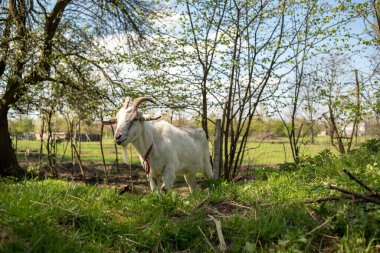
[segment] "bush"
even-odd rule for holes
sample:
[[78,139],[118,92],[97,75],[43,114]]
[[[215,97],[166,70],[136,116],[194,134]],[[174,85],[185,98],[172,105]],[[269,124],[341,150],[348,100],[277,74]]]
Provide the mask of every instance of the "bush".
[[299,167],[298,166],[296,163],[290,163],[286,162],[282,164],[281,163],[279,167],[280,169],[280,170],[289,172],[298,170]]
[[361,144],[359,148],[361,148],[366,150],[372,153],[379,153],[380,151],[380,140],[378,139],[370,139]]

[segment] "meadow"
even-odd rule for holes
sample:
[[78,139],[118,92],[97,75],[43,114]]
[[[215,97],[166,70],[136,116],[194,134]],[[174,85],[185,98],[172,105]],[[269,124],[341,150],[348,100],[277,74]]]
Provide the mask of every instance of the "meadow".
[[[277,136],[289,136],[299,138],[310,133],[328,134],[347,143],[349,135],[372,134],[379,138],[380,94],[380,0],[362,1],[285,1],[169,1],[109,0],[105,1],[31,0],[0,1],[0,210],[0,252],[76,253],[83,252],[246,252],[359,252],[380,253],[380,140],[360,138],[348,154],[339,154],[326,137],[318,137],[313,145],[306,139],[300,156],[294,162],[288,140]],[[173,188],[162,194],[150,192],[146,173],[134,148],[128,147],[129,160],[123,162],[121,148],[114,145],[112,133],[121,138],[132,139],[133,132],[148,136],[162,135],[178,149],[176,133],[162,123],[152,135],[150,127],[140,130],[143,122],[151,120],[148,111],[175,123],[201,126],[212,136],[222,128],[226,151],[233,140],[244,140],[250,134],[241,166],[230,180],[196,178],[198,189],[191,195],[183,178],[178,178]],[[61,137],[67,132],[80,136],[84,133],[105,135],[103,153],[99,142],[80,142],[71,147],[66,140],[58,140],[51,153],[41,141],[17,140],[17,135],[34,139],[34,131]],[[162,146],[162,152],[155,152],[163,159],[171,159],[163,152],[174,152]],[[104,126],[115,122],[110,116],[117,116],[117,130]],[[170,163],[158,163],[163,170],[170,169]],[[189,136],[201,140],[199,135],[188,129]],[[214,150],[211,136],[210,151]]]
[[[247,145],[248,152],[243,162],[243,165],[248,166],[275,166],[287,162],[293,162],[290,147],[286,138],[267,139],[263,140],[251,138]],[[94,165],[102,165],[102,159],[100,146],[100,142],[81,142],[78,148],[81,154],[81,159],[83,163],[89,166]],[[314,145],[309,143],[303,146],[302,156],[313,156],[325,149],[331,149],[334,153],[336,152],[330,144],[328,137],[317,137]],[[20,140],[17,143],[17,148],[19,161],[25,161],[25,150],[32,150],[35,155],[39,152],[40,145],[40,141]],[[107,165],[114,164],[116,159],[116,152],[113,139],[104,139],[103,142],[105,161]],[[58,161],[66,162],[71,161],[71,148],[69,144],[67,147],[67,142],[64,142],[57,144],[57,149]],[[128,151],[128,156],[132,158],[131,163],[137,165],[141,164],[137,153],[129,144]],[[117,158],[121,164],[121,147],[118,145]],[[365,138],[361,138],[359,142],[365,141]],[[46,147],[44,147],[44,154],[46,154]],[[212,146],[210,145],[211,153],[212,151]],[[44,160],[46,163],[46,156]],[[32,157],[30,160],[33,161]]]
[[[347,169],[375,190],[380,191],[380,143],[365,145],[348,155],[339,156],[325,150],[312,158],[304,158],[297,167],[289,163],[276,168],[263,168],[250,171],[253,180],[230,183],[226,182],[210,181],[203,182],[198,190],[193,195],[182,194],[178,187],[163,196],[152,193],[139,194],[127,193],[119,195],[116,189],[105,185],[93,186],[70,181],[50,179],[41,181],[36,179],[17,181],[2,179],[0,183],[0,252],[222,252],[380,252],[380,205],[343,198],[336,201],[317,202],[309,201],[327,197],[340,197],[339,193],[327,187],[333,184],[359,192],[365,191],[342,172],[342,167]],[[220,223],[223,239],[220,239],[215,221]]]

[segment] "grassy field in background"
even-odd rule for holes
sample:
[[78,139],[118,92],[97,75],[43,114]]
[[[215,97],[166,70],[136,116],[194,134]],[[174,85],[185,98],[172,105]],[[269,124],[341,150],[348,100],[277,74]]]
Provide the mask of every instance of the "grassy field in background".
[[[248,151],[242,165],[256,166],[259,165],[272,166],[286,162],[293,162],[291,151],[287,138],[278,138],[276,139],[268,139],[263,141],[254,139],[249,139],[247,146]],[[84,164],[89,165],[93,164],[98,165],[102,164],[102,159],[100,146],[100,142],[82,142],[78,148],[81,152],[81,158]],[[315,144],[302,145],[302,156],[314,156],[325,149],[331,149],[332,153],[336,153],[336,149],[330,145],[328,137],[317,137]],[[34,151],[35,156],[38,152],[40,145],[40,141],[35,141],[19,140],[17,143],[17,148],[19,160],[21,161],[25,160],[25,151],[28,149]],[[103,144],[106,164],[114,164],[116,157],[116,153],[113,140],[111,139],[104,139]],[[60,161],[63,159],[63,161],[71,161],[71,149],[70,144],[68,147],[63,158],[63,154],[67,144],[67,142],[63,142],[58,145],[57,153]],[[137,152],[129,144],[128,149],[128,156],[132,155],[132,164],[138,164],[140,163]],[[121,163],[121,147],[118,145],[118,158]],[[358,143],[365,141],[365,138],[361,138]],[[47,154],[46,149],[44,146],[44,154]],[[44,159],[46,162],[46,157]]]
[[[293,162],[293,160],[290,146],[287,138],[278,138],[276,139],[269,139],[262,141],[261,140],[249,139],[247,147],[249,150],[243,162],[244,165],[260,165],[271,166],[279,164],[286,162]],[[332,147],[327,137],[319,137],[315,139],[315,144],[310,144],[302,145],[302,149],[301,156],[314,156],[323,150],[327,149],[331,149],[332,152],[336,152],[334,147]]]
[[[81,142],[77,149],[80,153],[81,159],[84,164],[89,165],[93,164],[98,165],[103,163],[101,153],[100,142]],[[20,140],[17,143],[17,151],[18,157],[21,161],[25,160],[25,152],[27,149],[32,150],[35,155],[38,154],[40,147],[40,141]],[[114,164],[116,157],[116,152],[113,139],[105,139],[103,142],[104,153],[105,159],[106,164]],[[71,161],[71,154],[72,152],[70,144],[68,146],[66,141],[61,143],[57,144],[57,150],[58,160],[64,162]],[[138,164],[140,161],[138,157],[138,153],[132,148],[132,164]],[[117,146],[118,152],[117,151],[119,162],[121,162],[121,146]],[[47,154],[46,148],[44,145],[43,152],[45,154]],[[128,147],[128,155],[130,158],[130,147]],[[47,157],[44,157],[44,161],[46,161]]]

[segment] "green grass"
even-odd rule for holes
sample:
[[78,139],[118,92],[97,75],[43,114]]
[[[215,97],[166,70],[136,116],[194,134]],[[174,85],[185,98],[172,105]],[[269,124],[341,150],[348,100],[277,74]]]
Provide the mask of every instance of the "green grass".
[[[84,164],[96,164],[101,165],[103,162],[101,153],[100,142],[81,142],[77,148],[81,155],[81,159]],[[25,160],[25,150],[29,149],[34,151],[34,154],[38,155],[40,147],[40,141],[20,140],[17,143],[17,153],[19,161]],[[106,164],[113,164],[116,159],[116,152],[113,140],[111,139],[104,139],[103,144],[105,159]],[[67,142],[64,142],[57,144],[57,149],[58,161],[62,161],[64,162],[71,161],[72,155],[72,150],[70,145],[67,146]],[[132,148],[132,163],[136,164],[140,163],[137,152]],[[117,145],[118,152],[117,152],[119,161],[121,162],[121,147]],[[44,144],[43,150],[43,154],[47,154],[47,150]],[[44,162],[48,162],[47,161],[46,155],[43,159]],[[128,147],[128,156],[130,155]]]
[[[243,165],[251,165],[255,166],[260,165],[265,165],[272,166],[284,163],[294,162],[292,155],[291,149],[287,138],[279,138],[271,140],[267,139],[263,141],[252,138],[248,140],[247,147],[248,151],[246,156],[243,161]],[[314,144],[306,143],[301,146],[301,156],[303,157],[314,156],[326,149],[331,150],[334,154],[338,154],[338,151],[330,143],[329,137],[316,137]],[[358,137],[358,144],[365,142],[369,137]],[[353,147],[356,146],[354,142]]]
[[[281,138],[273,140],[265,140],[260,143],[260,140],[250,139],[246,147],[251,150],[244,159],[243,164],[250,165],[275,165],[286,162],[293,162],[293,160],[290,146],[286,138]],[[313,156],[317,154],[321,151],[325,149],[333,149],[326,138],[321,137],[317,139],[316,144],[311,144],[303,145],[301,155],[304,156]]]
[[276,169],[272,168],[258,169],[251,172],[255,180],[244,183],[205,182],[202,189],[191,195],[180,195],[177,188],[160,198],[155,194],[141,195],[126,193],[120,197],[114,189],[99,185],[98,187],[57,180],[34,181],[26,180],[19,182],[4,180],[0,182],[0,252],[175,252],[179,251],[206,252],[218,251],[219,242],[214,222],[208,218],[210,214],[221,222],[223,233],[229,252],[378,252],[380,245],[380,206],[344,200],[320,204],[304,204],[304,200],[338,195],[335,191],[328,189],[327,185],[334,184],[360,192],[364,191],[341,171],[346,168],[376,190],[380,192],[380,153],[371,152],[362,148],[349,155],[338,156],[331,152],[324,151],[313,158],[306,158],[297,166],[285,164]]

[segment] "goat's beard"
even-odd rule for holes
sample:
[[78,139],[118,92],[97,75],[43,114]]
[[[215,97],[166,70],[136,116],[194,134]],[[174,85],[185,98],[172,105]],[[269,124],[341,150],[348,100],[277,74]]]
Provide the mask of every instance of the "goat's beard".
[[122,159],[125,164],[128,164],[128,157],[127,152],[128,154],[127,145],[128,144],[122,144]]

